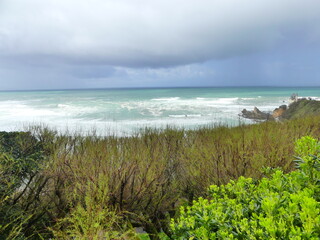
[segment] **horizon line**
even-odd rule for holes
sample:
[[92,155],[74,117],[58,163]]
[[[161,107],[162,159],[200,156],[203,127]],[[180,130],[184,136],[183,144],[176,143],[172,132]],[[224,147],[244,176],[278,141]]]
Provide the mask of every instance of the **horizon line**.
[[166,86],[144,87],[114,87],[88,88],[59,88],[45,89],[47,88],[39,89],[13,89],[1,90],[0,88],[0,92],[23,92],[44,91],[76,91],[95,90],[128,90],[149,89],[173,89],[194,88],[307,88],[320,87],[320,85],[301,86],[301,85],[294,86],[274,85],[267,85],[263,86],[253,85],[241,86],[237,85],[231,86],[213,86],[209,85],[207,86],[170,86],[166,87]]

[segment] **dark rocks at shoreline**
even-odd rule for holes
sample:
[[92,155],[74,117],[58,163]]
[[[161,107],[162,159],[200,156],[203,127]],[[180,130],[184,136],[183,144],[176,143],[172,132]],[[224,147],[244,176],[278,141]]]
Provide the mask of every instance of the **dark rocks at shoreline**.
[[306,116],[311,115],[319,115],[320,113],[320,101],[315,100],[308,98],[309,99],[303,98],[296,100],[287,106],[288,105],[282,105],[277,108],[274,109],[272,113],[268,113],[260,111],[257,107],[254,107],[253,111],[249,111],[245,109],[242,110],[242,114],[239,115],[243,117],[254,120],[261,120],[276,121],[288,119],[292,119]]
[[270,120],[268,119],[273,118],[271,114],[270,113],[266,113],[261,111],[256,107],[255,106],[253,111],[249,111],[245,109],[242,110],[242,117],[255,120]]
[[288,108],[287,105],[283,105],[279,106],[279,108],[274,109],[273,114],[272,112],[272,117],[276,119],[277,118],[281,117]]
[[274,109],[272,113],[269,113],[263,112],[256,107],[254,107],[253,111],[249,111],[245,109],[242,110],[242,114],[241,115],[242,117],[254,120],[266,120],[270,121],[281,120],[285,112],[287,111],[288,107],[287,105],[282,105],[277,108]]

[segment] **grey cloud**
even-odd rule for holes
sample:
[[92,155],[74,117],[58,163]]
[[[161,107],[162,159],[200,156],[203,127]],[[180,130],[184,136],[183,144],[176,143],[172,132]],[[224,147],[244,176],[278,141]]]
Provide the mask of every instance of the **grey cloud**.
[[92,79],[107,78],[113,76],[115,73],[116,75],[116,69],[110,66],[99,65],[97,66],[69,66],[66,72],[72,76],[82,79],[81,78],[87,79],[85,78]]
[[217,1],[207,0],[156,0],[152,1],[142,0],[93,0],[89,1],[81,0],[2,0],[0,4],[0,55],[3,59],[8,57],[26,59],[33,57],[50,59],[54,62],[62,61],[71,64],[94,64],[134,67],[163,67],[203,62],[213,59],[228,58],[269,49],[291,37],[291,32],[300,31],[305,35],[302,40],[319,44],[320,36],[320,1],[316,0],[241,0],[221,0]]

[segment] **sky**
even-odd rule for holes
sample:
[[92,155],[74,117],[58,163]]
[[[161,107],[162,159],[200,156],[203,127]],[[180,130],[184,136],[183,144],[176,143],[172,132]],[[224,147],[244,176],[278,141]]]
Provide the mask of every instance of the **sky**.
[[97,88],[149,87],[218,86],[320,86],[320,0],[155,0],[16,0],[0,0],[0,90],[59,89]]

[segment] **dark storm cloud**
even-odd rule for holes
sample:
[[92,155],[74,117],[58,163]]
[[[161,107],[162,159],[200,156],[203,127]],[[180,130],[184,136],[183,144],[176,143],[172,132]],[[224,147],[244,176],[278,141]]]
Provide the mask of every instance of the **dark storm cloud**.
[[121,66],[146,66],[157,67],[177,65],[199,62],[217,58],[225,58],[267,49],[284,40],[288,37],[287,32],[297,29],[307,29],[305,33],[307,39],[318,41],[319,27],[317,23],[320,19],[320,1],[314,0],[259,0],[235,0],[219,1],[205,0],[201,1],[195,0],[158,0],[154,1],[140,0],[94,0],[90,1],[78,0],[14,0],[2,0],[0,20],[0,51],[2,55],[25,56],[42,55],[48,57],[59,57],[72,63],[82,62],[94,64],[105,64]]
[[[303,84],[303,77],[314,75],[310,83],[316,83],[314,76],[319,76],[318,57],[320,42],[320,1],[316,0],[191,0],[87,0],[0,0],[0,89],[110,87],[205,85],[252,85],[265,83],[276,84],[280,80],[290,84],[285,78],[286,74],[298,84]],[[294,58],[303,59],[298,61],[298,67],[292,62]],[[303,69],[308,73],[301,77]]]

